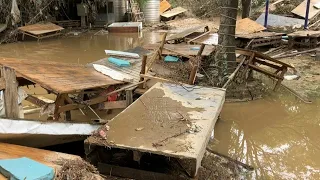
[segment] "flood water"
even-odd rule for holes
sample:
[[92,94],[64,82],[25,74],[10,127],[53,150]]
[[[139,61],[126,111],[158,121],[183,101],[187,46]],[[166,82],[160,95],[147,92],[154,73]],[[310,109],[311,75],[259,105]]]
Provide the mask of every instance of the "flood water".
[[[256,168],[255,172],[248,174],[248,179],[320,179],[320,141],[319,137],[320,115],[319,107],[320,101],[316,101],[312,104],[303,104],[284,92],[278,92],[261,100],[245,103],[228,103],[224,106],[221,118],[216,125],[215,130],[215,141],[209,146],[216,151],[253,166]],[[160,34],[148,33],[141,36],[137,34],[113,34],[94,36],[94,33],[89,33],[84,35],[46,39],[39,42],[32,40],[12,44],[0,45],[0,56],[46,61],[52,61],[85,64],[105,57],[104,49],[121,50],[126,50],[147,43],[152,43],[160,40]]]

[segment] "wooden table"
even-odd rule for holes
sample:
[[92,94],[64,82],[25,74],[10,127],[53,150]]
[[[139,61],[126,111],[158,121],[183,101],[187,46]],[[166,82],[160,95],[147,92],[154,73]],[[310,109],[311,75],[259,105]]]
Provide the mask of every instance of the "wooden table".
[[[38,84],[50,93],[54,93],[57,97],[55,101],[54,119],[58,120],[61,113],[87,106],[107,101],[107,97],[102,96],[85,101],[75,102],[69,96],[69,94],[77,94],[82,93],[86,90],[103,90],[108,87],[114,85],[122,84],[123,82],[114,80],[98,72],[91,68],[86,68],[85,66],[77,64],[71,64],[52,62],[15,59],[11,58],[0,58],[0,66],[2,66],[2,73],[9,69],[13,70],[17,76],[19,86],[31,84]],[[42,106],[46,104],[45,102],[32,96],[29,96],[25,99],[39,106]],[[7,82],[5,88],[11,84]]]

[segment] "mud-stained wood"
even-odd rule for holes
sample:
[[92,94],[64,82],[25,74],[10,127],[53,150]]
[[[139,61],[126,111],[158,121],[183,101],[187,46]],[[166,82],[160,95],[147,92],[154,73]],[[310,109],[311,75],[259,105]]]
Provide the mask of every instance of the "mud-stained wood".
[[26,25],[28,26],[19,27],[18,29],[21,31],[29,33],[35,35],[41,35],[47,33],[59,31],[63,30],[65,28],[62,28],[62,27],[52,23],[44,23],[42,24],[38,23],[40,24]]
[[0,77],[0,90],[4,90],[6,86],[6,83],[4,78],[2,77]]
[[18,95],[18,85],[15,72],[13,69],[4,66],[1,70],[1,75],[5,80],[6,84],[5,82],[4,99],[4,100],[6,116],[8,118],[19,118],[19,114]]
[[[196,45],[178,44],[165,44],[162,53],[162,55],[180,55],[180,54],[186,56],[195,56],[198,54],[200,47],[200,45]],[[215,47],[213,46],[206,46],[202,54],[203,56],[207,56],[211,54],[210,53],[214,51]],[[156,50],[159,45],[158,43],[154,44],[150,44],[143,46],[145,49],[152,50]],[[179,54],[176,53],[177,51]]]
[[124,82],[113,80],[113,79],[98,72],[91,68],[86,68],[85,66],[77,64],[73,64],[53,62],[38,61],[30,60],[24,60],[12,58],[0,58],[0,65],[6,66],[11,68],[15,70],[22,77],[36,84],[40,85],[44,88],[56,94],[65,93],[74,93],[79,92],[83,90],[109,86],[123,83]]
[[195,32],[197,32],[203,29],[204,29],[203,32],[209,31],[208,30],[208,26],[206,25],[202,25],[194,27],[193,27],[185,30],[179,33],[175,34],[172,35],[167,37],[166,40],[167,41],[177,40],[182,39],[189,35],[190,35]]
[[[304,0],[301,4],[291,11],[292,13],[304,18],[305,18],[306,14],[306,12],[307,0]],[[309,20],[310,20],[314,18],[320,13],[320,9],[315,8],[314,5],[320,2],[317,0],[311,0],[310,4],[309,15]]]
[[166,13],[162,13],[161,16],[167,18],[171,18],[187,11],[188,10],[181,7],[177,7],[173,9],[165,12]]
[[31,102],[33,104],[37,105],[39,107],[45,106],[47,103],[44,101],[34,96],[30,95],[28,95],[25,100]]

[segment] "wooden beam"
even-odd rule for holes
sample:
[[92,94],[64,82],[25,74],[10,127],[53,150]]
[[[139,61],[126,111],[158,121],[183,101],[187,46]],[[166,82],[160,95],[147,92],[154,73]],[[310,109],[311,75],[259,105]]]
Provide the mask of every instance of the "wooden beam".
[[210,34],[210,32],[208,31],[206,32],[205,32],[196,37],[192,39],[187,42],[189,44],[193,41],[198,39],[206,35]]
[[28,95],[25,100],[31,102],[33,104],[37,105],[39,107],[45,106],[47,103],[46,102],[42,100],[37,98],[37,97],[30,95]]
[[63,112],[77,109],[87,107],[85,106],[92,105],[104,102],[108,100],[108,96],[112,95],[112,94],[120,92],[133,87],[137,86],[146,82],[146,80],[145,80],[137,83],[135,83],[130,85],[119,89],[112,92],[105,94],[107,95],[97,97],[97,98],[92,99],[85,101],[82,102],[82,104],[70,104],[62,106],[59,108],[58,113],[59,113]]
[[164,47],[164,49],[171,52],[176,54],[177,55],[188,58],[189,59],[195,58],[194,57],[184,54],[181,53],[169,48]]
[[8,67],[3,66],[1,70],[1,78],[2,76],[5,80],[4,100],[5,110],[7,119],[8,118],[19,118],[19,114],[18,95],[18,83],[16,77],[15,71],[12,69]]
[[[142,59],[142,64],[140,74],[145,74],[146,72],[147,57],[147,55],[144,55]],[[140,84],[139,87],[140,88],[144,88],[144,84]],[[142,77],[140,77],[140,81],[143,81],[145,79]]]

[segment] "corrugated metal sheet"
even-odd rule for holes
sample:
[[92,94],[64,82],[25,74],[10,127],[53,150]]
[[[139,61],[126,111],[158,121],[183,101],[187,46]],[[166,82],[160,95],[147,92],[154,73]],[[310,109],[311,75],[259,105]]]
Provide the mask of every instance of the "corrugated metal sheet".
[[160,20],[160,0],[149,0],[143,5],[142,10],[144,14],[146,23],[158,23]]
[[113,1],[114,5],[114,16],[115,22],[120,22],[125,20],[126,8],[126,1],[124,0],[115,0]]

